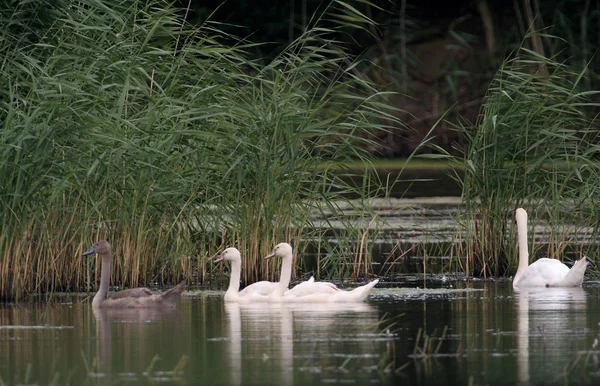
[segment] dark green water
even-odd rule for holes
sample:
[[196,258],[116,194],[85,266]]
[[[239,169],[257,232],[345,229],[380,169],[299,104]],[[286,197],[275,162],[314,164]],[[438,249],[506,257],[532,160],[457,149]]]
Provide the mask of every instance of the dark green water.
[[544,289],[532,292],[514,293],[509,282],[466,283],[446,282],[434,288],[376,288],[368,303],[352,305],[314,304],[310,305],[224,304],[220,292],[207,292],[185,296],[174,311],[111,311],[94,313],[88,301],[77,297],[56,297],[50,301],[0,305],[0,384],[58,385],[161,384],[194,385],[318,385],[341,384],[372,385],[547,385],[600,384],[599,348],[592,348],[600,330],[600,287],[595,284],[573,289]]

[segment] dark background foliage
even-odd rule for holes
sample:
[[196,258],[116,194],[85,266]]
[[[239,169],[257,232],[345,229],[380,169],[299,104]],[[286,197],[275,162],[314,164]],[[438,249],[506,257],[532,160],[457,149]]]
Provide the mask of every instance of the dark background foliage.
[[[436,147],[457,155],[462,149],[462,139],[453,128],[456,123],[471,124],[475,122],[487,87],[502,62],[521,45],[528,30],[535,30],[556,36],[561,39],[534,38],[524,44],[539,53],[570,65],[579,70],[586,68],[587,75],[581,87],[595,90],[599,84],[597,51],[600,44],[600,2],[592,0],[534,0],[416,1],[403,1],[347,2],[378,23],[380,28],[367,30],[340,29],[336,39],[343,42],[349,51],[365,58],[362,72],[384,89],[400,93],[390,101],[407,112],[400,117],[407,124],[381,137],[370,151],[378,157],[406,157],[418,148],[418,153],[436,152]],[[229,33],[265,44],[255,47],[255,57],[267,60],[292,40],[297,37],[327,3],[313,0],[272,2],[261,0],[248,1],[180,1],[179,5],[192,24],[203,23],[207,18],[228,24],[223,27]],[[437,122],[431,147],[419,147],[424,137]]]
[[[343,43],[349,53],[359,55],[365,60],[359,70],[383,89],[399,93],[389,101],[404,111],[399,117],[405,124],[380,137],[369,151],[379,157],[406,157],[418,149],[419,153],[436,152],[438,148],[457,155],[462,149],[462,139],[453,128],[456,123],[475,123],[485,91],[501,63],[522,43],[527,31],[534,30],[556,36],[561,39],[536,38],[524,44],[541,54],[588,72],[581,87],[591,90],[597,88],[599,81],[597,52],[600,45],[600,0],[581,0],[543,1],[535,0],[415,1],[350,1],[345,3],[378,23],[378,28],[359,29],[336,26],[337,34],[331,38]],[[264,0],[228,1],[203,1],[180,0],[175,3],[192,28],[208,21],[219,23],[219,29],[232,36],[231,43],[235,44],[242,37],[256,44],[251,51],[257,60],[267,62],[322,16],[328,2],[310,0],[273,2]],[[58,0],[25,3],[17,2],[5,3],[4,7],[15,9],[5,33],[16,33],[35,44],[35,30],[53,24]],[[431,146],[419,146],[435,124]],[[70,6],[68,1],[60,6]]]

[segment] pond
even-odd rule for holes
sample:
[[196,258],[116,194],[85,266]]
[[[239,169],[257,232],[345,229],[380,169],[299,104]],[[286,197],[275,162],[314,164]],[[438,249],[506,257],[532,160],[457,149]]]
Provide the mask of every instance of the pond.
[[356,304],[224,304],[220,291],[187,291],[175,310],[118,310],[93,312],[88,298],[71,295],[56,295],[49,300],[0,305],[0,384],[109,385],[119,384],[236,385],[327,385],[331,384],[384,385],[505,385],[596,384],[600,383],[598,336],[600,329],[600,286],[594,283],[578,288],[514,292],[509,281],[443,281],[427,284],[429,288],[416,288],[422,281],[403,288],[389,283],[376,287],[367,302]]

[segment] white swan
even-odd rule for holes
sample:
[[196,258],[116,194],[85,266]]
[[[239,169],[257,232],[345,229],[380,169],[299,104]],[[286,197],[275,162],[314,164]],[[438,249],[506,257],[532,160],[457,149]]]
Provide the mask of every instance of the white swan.
[[231,247],[224,250],[214,261],[216,263],[223,261],[229,261],[231,268],[229,286],[224,296],[224,301],[229,302],[268,301],[267,295],[268,295],[278,287],[279,283],[276,283],[265,281],[258,282],[247,286],[241,291],[239,291],[241,270],[241,257],[240,252],[237,248]]
[[[278,289],[269,295],[269,301],[274,302],[302,302],[325,303],[350,302],[359,302],[366,299],[371,289],[378,283],[378,279],[350,291],[342,290],[332,283],[326,282],[313,282],[311,277],[311,280],[301,283],[289,290],[281,284]],[[281,243],[276,245],[271,253],[265,257],[266,259],[278,256],[284,260],[282,264],[290,264],[290,269],[289,274],[291,277],[291,264],[293,257],[293,251],[291,245],[287,243]],[[282,270],[282,276],[284,271]]]
[[517,225],[519,256],[519,264],[518,269],[513,279],[513,288],[550,287],[576,287],[581,286],[585,272],[588,263],[585,257],[575,262],[571,269],[557,259],[541,258],[528,266],[527,225],[527,213],[523,208],[517,208],[515,215]]
[[[260,281],[247,286],[241,291],[239,291],[241,266],[241,256],[238,249],[232,247],[224,250],[215,261],[215,263],[226,260],[231,262],[231,270],[229,287],[225,295],[224,300],[230,302],[264,302],[269,301],[268,295],[279,289],[287,290],[291,279],[292,265],[292,259],[283,259],[279,282]],[[298,285],[300,286],[307,287],[315,281],[312,277],[307,281]]]

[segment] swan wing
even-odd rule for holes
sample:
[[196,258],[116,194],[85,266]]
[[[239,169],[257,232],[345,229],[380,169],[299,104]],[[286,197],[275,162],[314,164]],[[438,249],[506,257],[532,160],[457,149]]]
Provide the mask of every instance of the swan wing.
[[165,291],[158,296],[160,296],[160,300],[164,303],[170,303],[175,304],[178,300],[185,289],[186,287],[185,282],[180,283],[174,287]]
[[152,291],[147,288],[141,287],[139,288],[127,289],[116,292],[111,294],[110,298],[114,299],[127,298],[138,298],[145,297],[153,295]]
[[565,276],[560,284],[561,287],[577,287],[581,286],[583,281],[586,269],[588,262],[585,256],[583,258],[575,262],[569,271]]
[[269,295],[278,288],[279,284],[278,282],[260,281],[247,286],[242,290],[240,291],[238,296],[242,297],[259,295],[257,296],[265,296]]
[[342,293],[335,295],[342,298],[336,301],[345,302],[361,302],[365,300],[368,296],[371,290],[379,281],[379,279],[375,279],[367,284],[361,286],[354,289],[350,291],[340,291],[344,293]]
[[145,308],[162,307],[161,294],[152,294],[154,295],[143,297],[137,297],[109,298],[103,300],[99,306],[101,308]]
[[105,299],[100,303],[99,307],[104,308],[166,308],[175,307],[185,287],[185,283],[183,282],[176,286],[160,294],[152,294],[148,296],[136,297],[133,296],[116,298],[109,298]]
[[294,287],[286,292],[283,296],[294,297],[298,298],[301,297],[319,295],[332,295],[340,290],[333,283],[325,282],[313,282],[307,281],[299,284]]
[[339,289],[334,284],[326,282],[302,283],[288,291],[284,295],[284,301],[295,302],[331,303],[358,302],[364,301],[368,296],[372,288],[380,281],[377,279],[367,284],[348,291]]
[[519,287],[546,287],[559,286],[569,272],[569,268],[557,259],[542,258],[529,265],[523,273],[517,285]]

